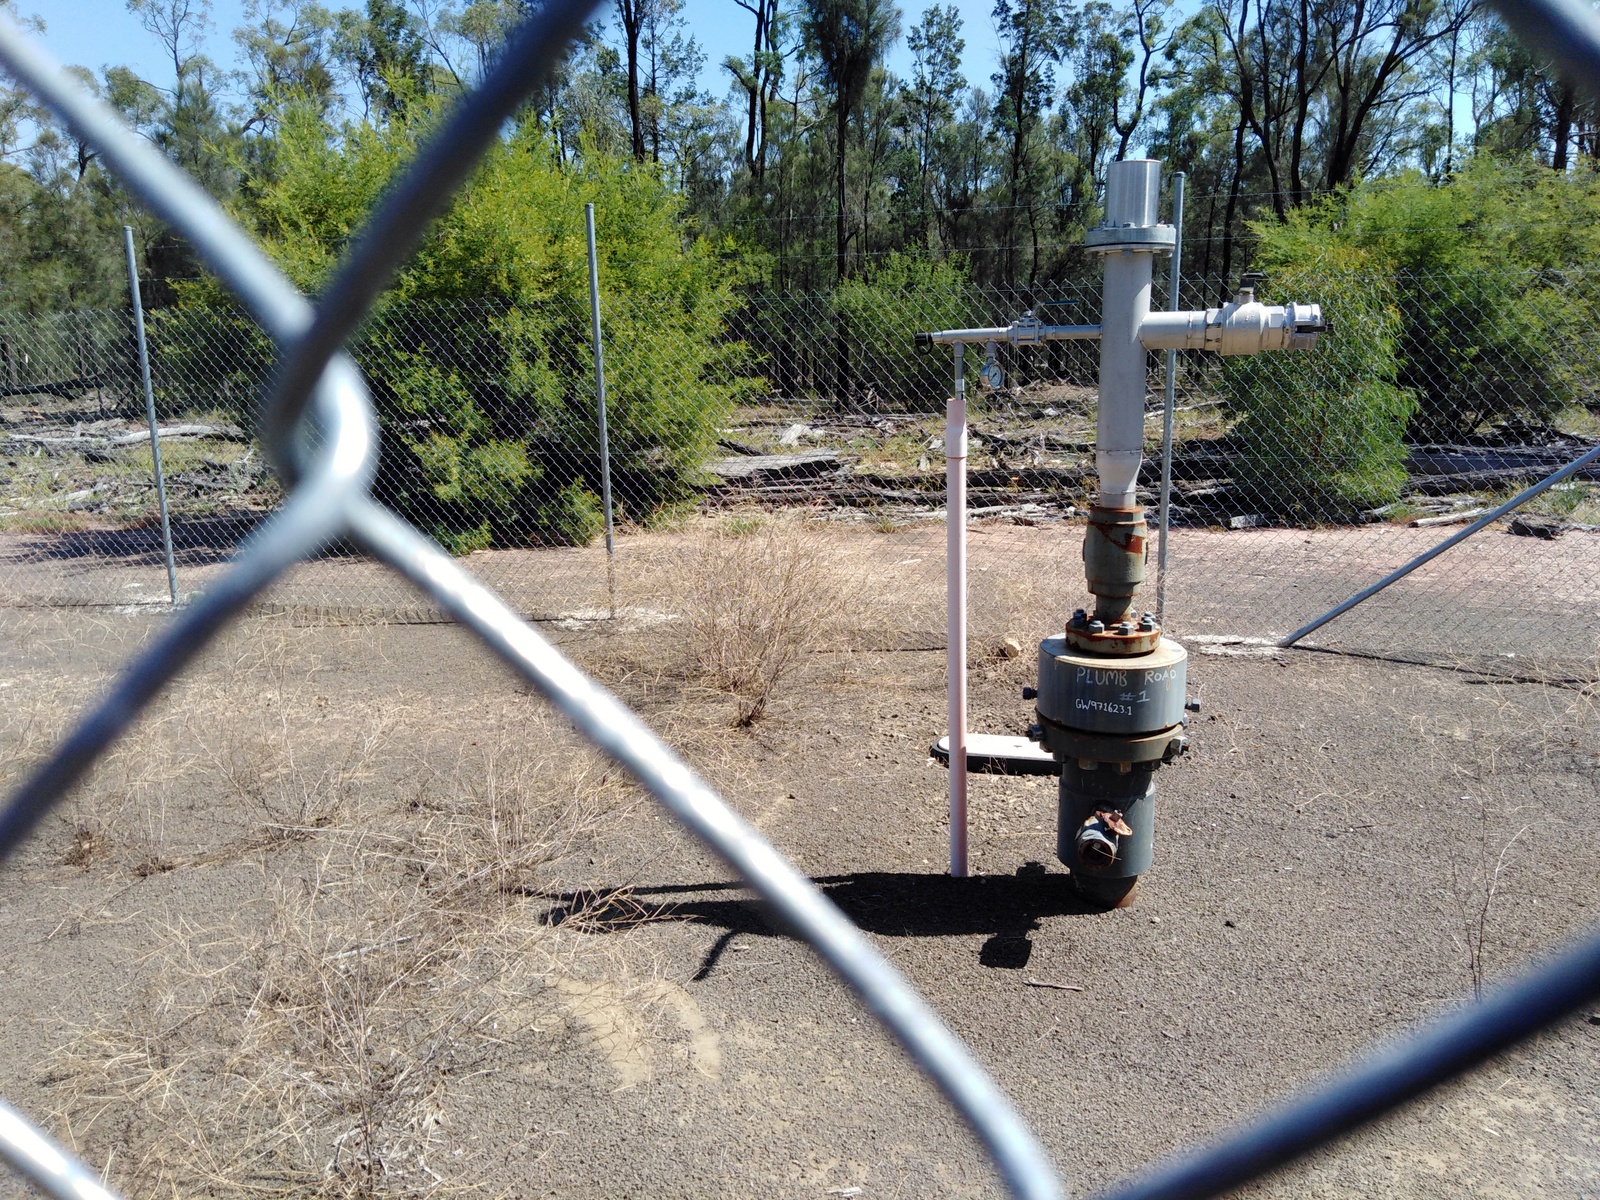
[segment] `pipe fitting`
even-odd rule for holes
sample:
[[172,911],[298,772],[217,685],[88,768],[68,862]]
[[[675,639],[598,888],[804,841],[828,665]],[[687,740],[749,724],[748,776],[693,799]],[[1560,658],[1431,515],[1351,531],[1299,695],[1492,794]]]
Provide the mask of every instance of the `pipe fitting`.
[[1144,580],[1148,546],[1148,529],[1143,509],[1136,508],[1109,508],[1097,506],[1091,508],[1082,552],[1089,590],[1096,598],[1094,617],[1106,627],[1115,626],[1128,619],[1133,611],[1133,600]]
[[1131,770],[1117,770],[1115,765],[1086,772],[1078,759],[1065,760],[1060,781],[1057,839],[1058,858],[1074,873],[1104,878],[1137,876],[1149,868],[1152,858],[1156,801],[1155,770],[1152,764],[1135,765]]
[[1309,350],[1315,346],[1320,335],[1328,330],[1319,304],[1293,303],[1284,306],[1262,304],[1254,299],[1253,290],[1248,289],[1221,308],[1181,312],[1150,312],[1139,326],[1139,340],[1146,350],[1209,350],[1224,356],[1240,356],[1279,350]]

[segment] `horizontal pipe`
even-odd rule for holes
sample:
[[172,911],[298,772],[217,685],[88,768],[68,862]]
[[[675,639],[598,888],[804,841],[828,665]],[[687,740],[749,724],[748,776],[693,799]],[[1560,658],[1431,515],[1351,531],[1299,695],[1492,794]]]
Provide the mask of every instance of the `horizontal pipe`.
[[1204,310],[1153,312],[1147,315],[1139,326],[1139,340],[1147,351],[1158,351],[1200,349],[1205,348],[1208,312]]
[[926,344],[948,345],[999,342],[1025,344],[1038,341],[1091,340],[1099,339],[1101,326],[1096,325],[1064,325],[1014,326],[947,330],[918,335],[919,343],[926,339]]

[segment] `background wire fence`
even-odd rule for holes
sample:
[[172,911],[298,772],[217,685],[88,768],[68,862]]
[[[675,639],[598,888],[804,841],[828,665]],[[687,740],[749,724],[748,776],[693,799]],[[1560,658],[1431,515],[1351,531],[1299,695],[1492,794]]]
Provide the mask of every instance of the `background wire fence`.
[[[372,386],[386,435],[377,495],[455,551],[527,615],[579,621],[649,606],[682,524],[712,516],[742,528],[760,512],[810,520],[828,532],[829,552],[864,581],[863,635],[936,646],[942,636],[943,404],[951,389],[952,355],[913,351],[916,330],[1006,323],[1030,309],[1054,324],[1098,320],[1098,281],[1021,291],[848,284],[830,295],[654,296],[604,294],[610,461],[618,537],[613,576],[601,540],[600,457],[587,305],[557,299],[537,307],[391,303],[372,316],[352,351]],[[1597,433],[1596,351],[1585,334],[1600,280],[1582,272],[1387,279],[1300,271],[1265,284],[1264,299],[1321,301],[1338,328],[1314,353],[1226,361],[1202,353],[1179,355],[1168,625],[1179,634],[1266,639],[1286,633],[1448,535],[1452,526],[1584,452]],[[154,483],[129,312],[93,311],[0,317],[0,600],[8,604],[119,605],[166,601]],[[1079,523],[1094,491],[1095,344],[1068,342],[1000,350],[1004,387],[971,392],[972,626],[977,652],[1002,635],[1036,636],[1082,600]],[[1561,486],[1317,634],[1317,645],[1404,657],[1542,671],[1590,661],[1600,646],[1600,488],[1591,477]],[[148,331],[181,594],[201,591],[282,495],[249,435],[271,364],[271,345],[242,312],[180,306],[149,313]],[[346,619],[426,619],[436,615],[378,566],[336,547],[277,585],[268,604]],[[1154,508],[1159,468],[1161,357],[1152,355],[1142,499]],[[1230,292],[1225,280],[1187,282],[1182,307],[1214,305]]]

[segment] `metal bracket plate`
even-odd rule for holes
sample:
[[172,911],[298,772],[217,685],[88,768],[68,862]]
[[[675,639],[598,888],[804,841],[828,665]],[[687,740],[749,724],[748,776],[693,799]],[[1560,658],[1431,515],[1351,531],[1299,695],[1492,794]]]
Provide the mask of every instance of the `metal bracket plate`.
[[[967,761],[969,773],[1013,775],[1058,776],[1061,772],[1061,763],[1039,745],[1023,737],[968,733],[967,738]],[[948,768],[950,759],[949,740],[947,736],[939,739],[930,747],[929,754],[941,765]]]

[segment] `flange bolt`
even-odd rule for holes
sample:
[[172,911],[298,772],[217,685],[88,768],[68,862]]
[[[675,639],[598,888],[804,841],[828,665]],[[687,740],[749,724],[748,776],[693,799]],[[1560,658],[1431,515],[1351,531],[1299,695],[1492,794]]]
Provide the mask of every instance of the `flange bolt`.
[[1036,687],[1030,686],[1023,686],[1021,690],[1022,699],[1027,700],[1032,700],[1038,697],[1038,691]]
[[1088,622],[1088,632],[1093,635],[1103,634],[1105,631],[1105,624],[1101,621],[1097,619]]
[[1157,627],[1157,623],[1152,614],[1146,613],[1141,618],[1139,624],[1140,631],[1146,633],[1155,631]]
[[1081,627],[1087,619],[1087,615],[1085,609],[1079,608],[1074,611],[1071,618],[1071,625],[1075,627]]
[[1131,635],[1134,631],[1134,626],[1132,622],[1126,620],[1119,623],[1116,630],[1119,635],[1126,636]]
[[1044,733],[1043,725],[1033,724],[1028,727],[1027,736],[1029,741],[1037,742],[1041,741]]
[[1185,710],[1197,713],[1201,711],[1201,701],[1197,699],[1185,701]]

